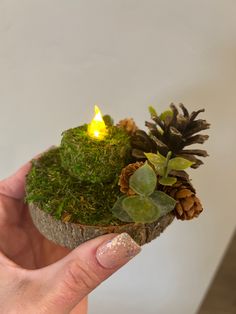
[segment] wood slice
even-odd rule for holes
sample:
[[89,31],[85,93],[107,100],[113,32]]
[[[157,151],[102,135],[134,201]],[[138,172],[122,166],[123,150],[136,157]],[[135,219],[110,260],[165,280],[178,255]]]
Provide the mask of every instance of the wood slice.
[[162,217],[158,220],[152,223],[143,224],[141,223],[132,223],[116,226],[92,226],[66,222],[62,222],[61,220],[57,220],[49,214],[42,210],[34,204],[29,204],[29,209],[33,221],[38,230],[48,239],[55,243],[68,248],[73,249],[86,241],[105,234],[112,233],[118,233],[127,232],[140,246],[151,241],[161,234],[168,225],[173,221],[175,216],[172,212]]

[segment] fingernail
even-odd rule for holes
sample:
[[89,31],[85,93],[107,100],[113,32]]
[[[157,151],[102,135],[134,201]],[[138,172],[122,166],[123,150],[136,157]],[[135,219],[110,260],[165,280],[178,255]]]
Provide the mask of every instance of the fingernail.
[[48,149],[46,149],[46,152],[56,148],[58,146],[54,145],[50,145],[52,146],[48,147]]
[[58,146],[52,145],[46,149],[42,152],[34,156],[32,160],[37,160],[38,159],[44,154],[50,151],[51,150],[56,148]]
[[96,257],[100,265],[101,265],[105,268],[114,268],[119,267],[125,264],[135,256],[141,251],[141,247],[126,233],[123,233],[118,235],[114,238],[105,243],[104,243],[98,248],[96,253]]

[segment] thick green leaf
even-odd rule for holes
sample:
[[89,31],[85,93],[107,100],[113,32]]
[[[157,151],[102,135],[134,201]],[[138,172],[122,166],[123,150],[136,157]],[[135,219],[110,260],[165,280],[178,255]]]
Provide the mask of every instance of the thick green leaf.
[[127,211],[128,215],[136,222],[149,223],[154,221],[158,219],[160,215],[160,211],[158,207],[155,204],[150,197],[145,197],[137,195],[135,196],[126,197],[123,201],[122,204],[123,204],[123,208]]
[[115,217],[124,222],[133,222],[133,220],[124,209],[122,204],[123,200],[127,198],[127,196],[121,196],[114,205],[111,211]]
[[155,172],[150,165],[147,164],[147,161],[143,166],[136,170],[132,176],[130,177],[129,184],[131,188],[134,192],[138,194],[147,196],[151,194],[152,194],[156,187],[157,181],[157,177]]
[[148,108],[151,115],[152,116],[157,117],[158,116],[156,111],[154,107],[153,106],[149,106],[149,108]]
[[177,179],[174,177],[162,177],[159,181],[160,184],[168,186],[171,186],[177,182]]
[[155,168],[156,172],[161,176],[164,176],[165,172],[165,167],[162,165],[156,165]]
[[144,153],[147,158],[150,162],[151,163],[154,165],[159,164],[164,164],[166,162],[166,158],[159,153],[156,154],[152,153]]
[[160,212],[160,217],[164,215],[173,210],[176,204],[176,202],[173,198],[169,196],[165,193],[160,191],[155,191],[150,197],[158,208],[159,208]]
[[155,168],[159,175],[160,174],[162,177],[164,174],[164,168],[166,160],[166,158],[159,153],[156,154],[152,153],[144,153],[148,160]]
[[169,168],[173,170],[184,170],[194,164],[194,163],[188,160],[181,157],[176,157],[174,158],[169,161],[168,168]]
[[164,120],[168,117],[172,117],[173,115],[173,111],[171,110],[167,110],[163,112],[162,112],[160,116],[160,118],[162,121],[166,121]]

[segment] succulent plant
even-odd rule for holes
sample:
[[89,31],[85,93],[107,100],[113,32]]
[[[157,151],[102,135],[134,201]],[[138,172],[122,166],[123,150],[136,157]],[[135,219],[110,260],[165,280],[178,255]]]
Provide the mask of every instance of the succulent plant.
[[165,193],[161,191],[156,191],[157,181],[157,175],[153,168],[146,162],[145,164],[136,170],[129,180],[130,188],[137,194],[129,196],[121,196],[115,204],[112,209],[112,213],[116,217],[122,221],[129,222],[135,222],[150,223],[155,221],[164,215],[168,213],[174,209],[176,202],[173,198],[169,196]]

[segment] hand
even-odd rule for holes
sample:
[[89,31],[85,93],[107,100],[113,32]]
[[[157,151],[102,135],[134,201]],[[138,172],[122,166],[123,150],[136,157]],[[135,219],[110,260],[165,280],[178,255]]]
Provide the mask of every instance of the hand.
[[53,243],[40,234],[33,224],[26,204],[24,203],[25,187],[25,177],[32,165],[28,163],[12,176],[0,182],[0,299],[0,314],[33,314],[55,314],[76,313],[83,314],[87,313],[87,301],[86,296],[104,280],[126,263],[140,251],[140,247],[126,234],[117,235],[111,234],[96,238],[83,244],[71,252],[67,249]]

